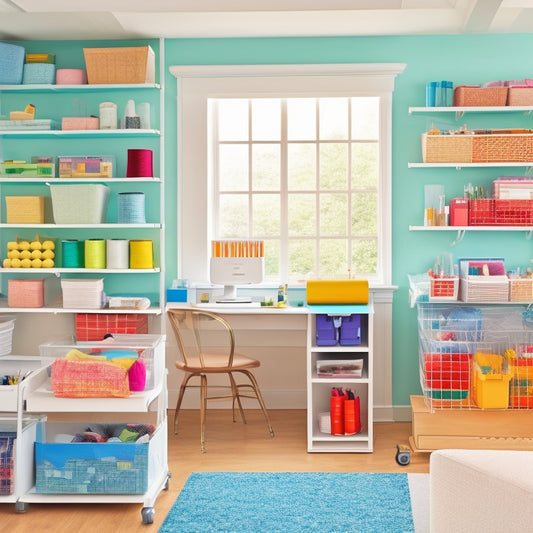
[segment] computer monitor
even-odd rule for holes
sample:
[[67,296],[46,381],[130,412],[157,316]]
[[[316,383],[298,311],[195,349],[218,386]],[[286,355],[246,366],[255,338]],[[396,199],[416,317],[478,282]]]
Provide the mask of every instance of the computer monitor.
[[212,256],[210,262],[210,282],[224,285],[224,295],[216,299],[216,303],[251,303],[251,297],[237,297],[237,286],[241,285],[262,283],[264,275],[263,241],[212,241]]

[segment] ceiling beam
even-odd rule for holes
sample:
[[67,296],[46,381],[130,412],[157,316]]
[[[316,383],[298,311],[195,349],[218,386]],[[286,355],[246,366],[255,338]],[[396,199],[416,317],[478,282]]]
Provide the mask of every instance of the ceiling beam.
[[502,6],[503,0],[475,0],[472,8],[469,14],[467,16],[463,28],[463,33],[486,33],[490,32],[492,24],[497,15],[499,10]]

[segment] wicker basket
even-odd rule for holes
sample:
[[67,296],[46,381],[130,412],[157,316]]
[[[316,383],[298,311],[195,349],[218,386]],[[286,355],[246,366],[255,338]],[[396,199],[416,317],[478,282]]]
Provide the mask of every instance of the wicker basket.
[[95,48],[83,48],[84,53],[88,80],[88,84],[142,84],[155,82],[155,54],[150,46],[137,47]]
[[533,87],[510,87],[508,91],[507,102],[507,106],[533,106]]
[[22,80],[25,52],[25,48],[22,46],[5,43],[0,43],[0,84],[14,85],[21,84]]
[[430,135],[425,132],[422,136],[422,157],[424,163],[437,163],[458,162],[468,163],[472,162],[472,142],[473,135]]
[[[509,277],[509,301],[514,302],[519,302],[528,303],[533,302],[533,279],[529,278],[515,278]],[[532,376],[533,378],[533,371]]]
[[508,87],[485,87],[457,86],[454,91],[454,101],[453,103],[455,107],[468,107],[503,106],[507,105],[507,99]]
[[471,162],[475,163],[494,162],[528,162],[533,161],[533,134],[506,134],[498,135],[492,134],[490,135],[473,135],[472,154]]

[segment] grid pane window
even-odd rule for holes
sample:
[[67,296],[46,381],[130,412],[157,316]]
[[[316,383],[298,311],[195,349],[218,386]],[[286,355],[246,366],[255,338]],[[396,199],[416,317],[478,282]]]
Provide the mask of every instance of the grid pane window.
[[379,119],[380,99],[376,97],[330,97],[326,98],[288,98],[218,99],[211,102],[213,133],[211,141],[213,187],[212,198],[214,213],[211,234],[216,238],[265,239],[265,272],[267,281],[294,282],[312,278],[346,278],[348,274],[373,278],[379,271],[379,238],[380,128]]

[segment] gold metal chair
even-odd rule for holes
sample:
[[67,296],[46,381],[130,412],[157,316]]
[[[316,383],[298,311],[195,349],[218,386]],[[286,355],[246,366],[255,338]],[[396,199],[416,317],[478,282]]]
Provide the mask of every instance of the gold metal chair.
[[[260,361],[235,352],[235,336],[231,325],[222,317],[209,311],[196,309],[169,309],[167,313],[176,338],[181,358],[175,361],[176,367],[185,373],[181,384],[174,417],[174,433],[178,434],[178,416],[185,391],[192,377],[200,377],[200,412],[201,434],[201,451],[205,454],[205,423],[208,400],[232,400],[232,415],[235,423],[235,402],[238,407],[242,421],[246,423],[241,398],[252,398],[258,401],[266,420],[270,434],[275,435],[256,379],[251,370],[260,366]],[[208,396],[207,378],[208,374],[228,374],[231,394],[219,396]],[[248,378],[245,383],[237,383],[234,374],[240,374]]]

